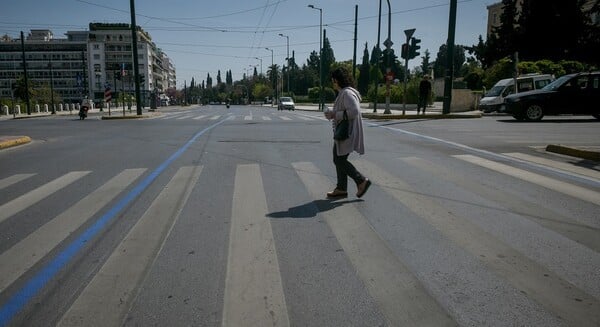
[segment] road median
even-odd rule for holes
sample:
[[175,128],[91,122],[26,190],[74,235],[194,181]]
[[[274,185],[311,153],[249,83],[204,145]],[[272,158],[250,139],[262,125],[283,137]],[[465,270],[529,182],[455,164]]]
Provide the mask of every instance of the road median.
[[31,138],[27,136],[3,136],[1,137],[0,138],[0,150],[3,149],[20,145],[25,144],[31,142]]

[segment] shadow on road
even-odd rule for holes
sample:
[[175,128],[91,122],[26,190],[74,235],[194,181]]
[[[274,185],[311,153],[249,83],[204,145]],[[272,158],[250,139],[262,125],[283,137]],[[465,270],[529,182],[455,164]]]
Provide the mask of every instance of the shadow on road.
[[328,211],[345,204],[353,203],[358,202],[364,201],[359,199],[348,200],[320,199],[322,200],[316,200],[297,206],[289,208],[287,211],[283,211],[275,212],[267,214],[267,217],[272,218],[312,218],[316,216],[319,212],[323,212]]

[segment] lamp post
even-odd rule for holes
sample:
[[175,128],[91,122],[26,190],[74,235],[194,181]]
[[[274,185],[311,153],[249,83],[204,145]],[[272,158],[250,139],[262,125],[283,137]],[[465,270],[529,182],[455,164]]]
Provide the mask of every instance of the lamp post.
[[290,96],[290,66],[289,47],[289,36],[285,35],[280,33],[279,36],[284,37],[286,38],[287,44],[287,59],[286,57],[287,65],[287,96]]
[[[274,66],[273,49],[267,48],[265,48],[266,50],[271,51],[272,60],[271,71],[272,76],[273,74]],[[275,70],[275,98],[277,98],[277,73]],[[274,98],[271,102],[271,107],[273,107]],[[272,79],[271,82],[273,82]]]
[[53,79],[52,60],[52,52],[51,54],[50,52],[49,57],[50,58],[48,64],[50,76],[50,83],[51,99],[51,103],[52,109],[51,114],[56,114],[55,107],[54,89],[53,86]]
[[319,69],[320,91],[320,95],[319,110],[322,111],[324,110],[323,101],[323,93],[324,89],[323,82],[323,78],[322,63],[323,59],[322,38],[322,8],[315,7],[314,5],[308,5],[308,7],[317,10],[319,10],[320,14],[320,29],[319,36],[320,34],[319,55]]
[[262,58],[256,57],[254,58],[260,61],[261,72],[261,76],[263,74],[262,65]]

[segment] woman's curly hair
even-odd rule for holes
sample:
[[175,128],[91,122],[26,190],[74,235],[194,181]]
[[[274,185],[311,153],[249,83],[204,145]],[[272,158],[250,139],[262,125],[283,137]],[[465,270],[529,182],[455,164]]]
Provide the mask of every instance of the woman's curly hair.
[[343,67],[339,67],[332,71],[331,74],[331,78],[336,80],[340,88],[350,87],[354,87],[354,80],[351,73],[349,72],[347,68]]

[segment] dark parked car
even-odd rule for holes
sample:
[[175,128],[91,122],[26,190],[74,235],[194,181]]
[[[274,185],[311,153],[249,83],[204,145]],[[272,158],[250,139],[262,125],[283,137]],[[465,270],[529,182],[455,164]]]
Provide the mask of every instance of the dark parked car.
[[570,114],[583,115],[591,115],[600,120],[600,72],[590,72],[588,73],[583,73],[564,75],[541,89],[532,91],[509,95],[505,99],[506,112],[510,114],[517,120],[522,120],[539,121],[546,115]]

